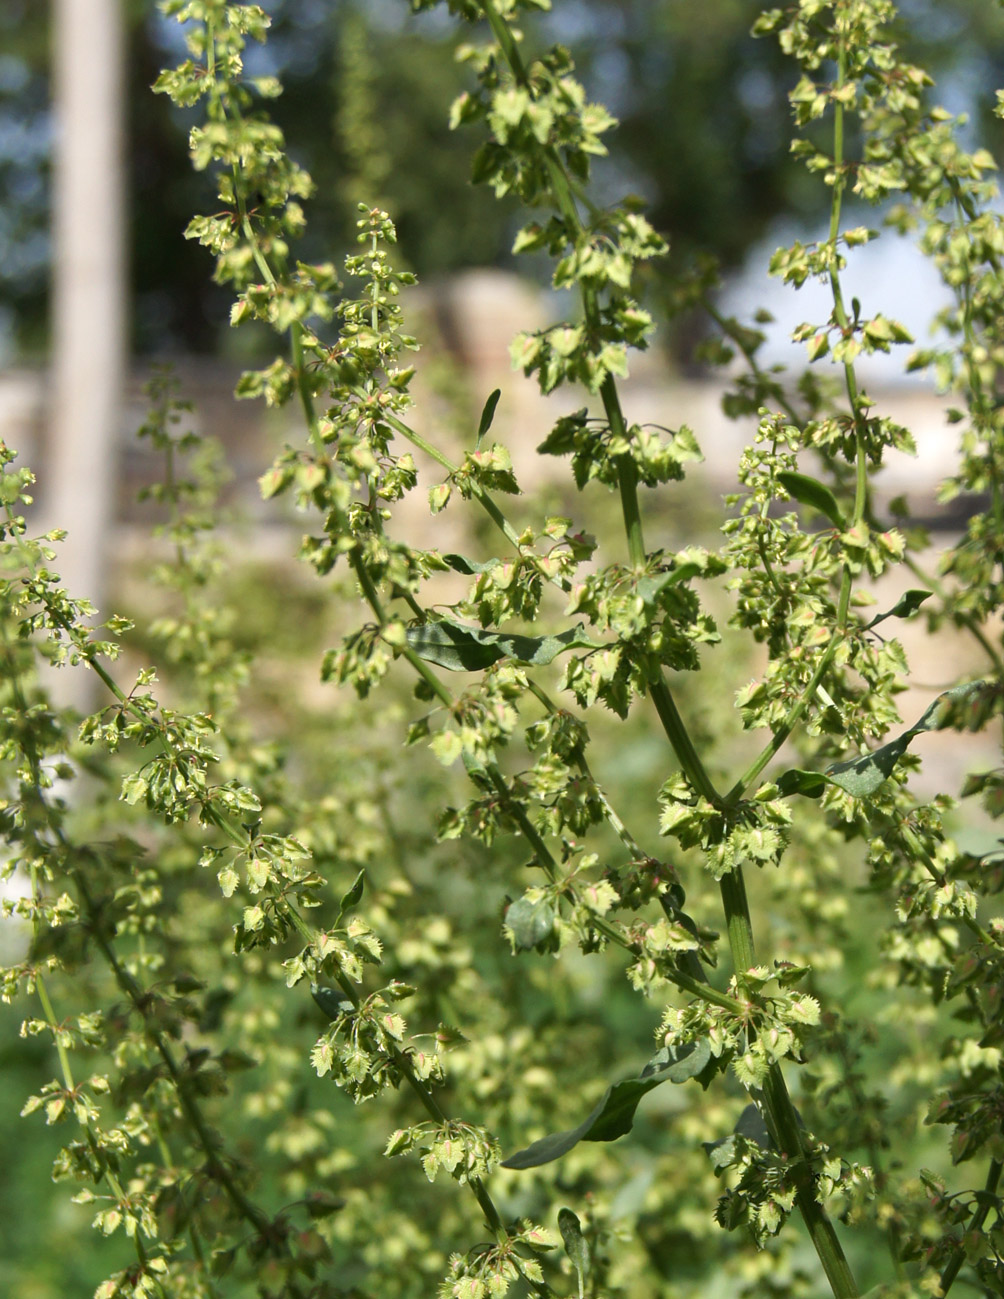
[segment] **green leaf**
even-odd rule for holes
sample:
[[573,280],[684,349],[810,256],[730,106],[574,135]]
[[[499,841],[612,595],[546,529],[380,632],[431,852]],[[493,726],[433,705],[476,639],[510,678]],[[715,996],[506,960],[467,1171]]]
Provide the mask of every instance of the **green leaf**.
[[579,1218],[571,1209],[564,1207],[558,1212],[558,1225],[566,1253],[582,1279],[587,1275],[589,1268],[589,1251],[588,1244],[583,1235]]
[[338,1196],[327,1190],[319,1189],[308,1193],[303,1202],[305,1208],[310,1218],[314,1220],[326,1219],[346,1206],[347,1202],[345,1198]]
[[483,408],[479,423],[477,439],[478,445],[489,430],[492,424],[501,393],[501,389],[495,389],[488,398]]
[[445,563],[453,570],[465,575],[476,575],[488,571],[500,565],[501,560],[496,557],[482,563],[456,553],[449,553],[442,556]]
[[597,643],[585,637],[582,623],[556,636],[532,637],[491,632],[444,619],[439,621],[409,627],[406,632],[407,644],[422,659],[451,671],[479,671],[506,657],[535,666],[546,666],[560,653],[572,648],[599,648]]
[[347,1011],[352,1009],[352,1005],[338,989],[314,983],[310,986],[311,995],[315,1002],[330,1020],[335,1020],[341,1017]]
[[613,1141],[631,1130],[637,1105],[646,1093],[666,1081],[680,1083],[698,1075],[709,1062],[711,1054],[708,1042],[704,1039],[678,1048],[667,1047],[649,1062],[642,1074],[608,1087],[598,1103],[582,1123],[569,1131],[545,1136],[503,1161],[501,1167],[513,1169],[524,1169],[542,1165],[561,1157],[581,1141]]
[[730,1136],[702,1144],[711,1161],[716,1173],[730,1166],[735,1157],[736,1135],[743,1137],[766,1150],[771,1149],[772,1143],[762,1116],[756,1104],[751,1103],[744,1108]]
[[551,904],[545,898],[534,901],[525,896],[513,902],[508,908],[505,914],[505,924],[510,932],[517,947],[524,950],[534,949],[546,941],[554,927],[555,913]]
[[823,773],[798,769],[791,769],[778,778],[776,782],[779,793],[783,796],[797,793],[810,798],[819,798],[827,785],[827,780]]
[[890,617],[909,618],[918,610],[922,603],[932,595],[931,591],[919,589],[908,589],[900,598],[892,609],[885,613],[877,615],[866,625],[865,630],[869,630]]
[[350,888],[341,898],[336,924],[344,915],[358,904],[363,895],[365,883],[365,870],[360,870],[355,880]]
[[891,773],[895,765],[915,736],[921,733],[942,728],[952,713],[954,705],[985,689],[988,683],[983,680],[956,687],[938,696],[915,725],[894,740],[872,752],[830,767],[825,774],[828,780],[857,798],[866,797],[878,789]]
[[834,495],[826,485],[813,478],[794,471],[782,471],[777,474],[777,479],[793,499],[816,510],[824,515],[840,529],[845,526],[842,513]]
[[637,584],[636,591],[646,606],[651,607],[655,605],[658,595],[666,588],[687,581],[703,572],[702,566],[694,561],[686,561],[662,573],[641,579]]
[[640,1073],[640,1079],[648,1079],[658,1075],[658,1082],[667,1081],[679,1084],[699,1076],[711,1060],[711,1053],[709,1044],[704,1038],[695,1043],[666,1046],[656,1053]]
[[[799,794],[813,798],[820,797],[827,783],[836,785],[855,797],[866,797],[879,788],[892,772],[897,762],[917,734],[952,726],[959,704],[977,700],[992,684],[985,679],[956,687],[938,696],[915,725],[890,742],[871,752],[831,766],[824,773],[795,769],[785,772],[776,782],[781,795]],[[903,609],[916,609],[929,592],[908,591],[889,613],[872,620],[876,622],[885,617],[904,616]]]
[[141,772],[128,773],[123,779],[121,798],[129,804],[134,805],[147,794],[148,782]]

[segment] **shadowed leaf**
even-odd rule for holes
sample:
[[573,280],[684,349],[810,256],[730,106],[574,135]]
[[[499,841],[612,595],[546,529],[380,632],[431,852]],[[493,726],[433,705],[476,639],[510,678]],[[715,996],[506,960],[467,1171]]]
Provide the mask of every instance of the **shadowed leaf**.
[[348,1010],[352,1010],[352,1005],[338,989],[316,984],[311,984],[311,995],[315,1002],[330,1020],[337,1019]]
[[446,620],[409,627],[406,632],[407,643],[420,658],[451,671],[479,671],[506,657],[535,666],[546,666],[560,653],[573,648],[597,648],[597,643],[584,636],[582,623],[555,636],[531,637],[487,631]]
[[734,1161],[737,1135],[753,1142],[765,1150],[770,1149],[772,1144],[769,1134],[757,1104],[751,1103],[745,1107],[736,1123],[732,1134],[712,1142],[703,1142],[702,1144],[711,1161],[716,1173],[730,1166]]
[[491,427],[501,393],[501,389],[495,389],[488,397],[482,411],[479,423],[478,438],[479,443]]
[[517,947],[526,950],[532,949],[538,946],[548,938],[554,928],[555,912],[550,903],[545,899],[534,901],[524,896],[513,902],[506,911],[505,924],[511,933]]
[[589,1253],[588,1244],[583,1235],[579,1218],[571,1209],[564,1207],[558,1212],[558,1225],[566,1253],[579,1274],[584,1278],[589,1271]]
[[482,563],[456,553],[447,553],[442,556],[443,560],[453,570],[465,575],[474,575],[489,571],[498,566],[502,562],[496,557]]
[[711,1058],[710,1046],[705,1039],[677,1048],[665,1048],[653,1058],[638,1077],[628,1079],[609,1087],[591,1112],[579,1126],[568,1131],[545,1136],[502,1162],[502,1167],[518,1170],[542,1165],[561,1157],[581,1141],[613,1141],[631,1130],[637,1105],[646,1093],[665,1081],[681,1083],[700,1074]]

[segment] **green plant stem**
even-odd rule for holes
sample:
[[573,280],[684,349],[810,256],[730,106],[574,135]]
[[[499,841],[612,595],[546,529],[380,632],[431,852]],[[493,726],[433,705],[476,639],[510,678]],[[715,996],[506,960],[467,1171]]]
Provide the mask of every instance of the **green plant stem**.
[[[779,1066],[773,1066],[765,1092],[766,1104],[784,1151],[798,1158],[806,1180],[797,1195],[799,1207],[836,1299],[848,1299],[858,1293],[831,1223],[816,1199],[811,1170],[806,1162],[793,1110]],[[695,749],[664,680],[649,683],[649,692],[680,765],[695,789],[717,807],[723,804]],[[752,929],[741,869],[737,868],[722,880],[722,895],[733,959],[738,979],[753,963]],[[618,462],[618,478],[630,559],[637,569],[645,563],[646,555],[637,491],[637,470],[629,455]],[[556,150],[546,147],[543,153],[557,204],[572,236],[583,232],[563,164]],[[479,1],[518,84],[530,88],[527,75],[511,31],[496,9],[493,0]],[[614,435],[624,437],[627,430],[614,378],[607,374],[600,388],[607,420]],[[597,311],[594,293],[584,288],[582,294],[587,327],[595,331]],[[840,602],[841,626],[846,619],[850,583]],[[858,429],[859,495],[861,491],[863,443]]]
[[723,801],[710,778],[687,730],[670,689],[662,678],[648,682],[649,694],[675,755],[688,779],[699,794],[716,807],[722,806]]
[[744,335],[744,331],[722,313],[707,294],[703,294],[700,300],[705,311],[721,330],[723,334],[732,340],[739,349],[755,379],[778,389],[776,399],[780,408],[795,425],[802,425],[803,417],[788,397],[780,390],[780,386],[774,378],[761,368],[756,358],[755,350]]
[[[386,1043],[385,1047],[406,1082],[431,1118],[439,1125],[449,1124],[449,1118],[439,1104],[430,1088],[416,1075],[406,1054],[392,1043]],[[487,1224],[500,1244],[504,1244],[509,1238],[501,1217],[483,1181],[477,1177],[471,1177],[468,1183],[485,1215]],[[318,935],[289,900],[284,900],[284,905],[294,925],[304,940],[311,946],[316,945]],[[351,981],[339,970],[334,977],[339,986],[356,1011],[362,1006],[359,995]]]
[[[828,670],[842,639],[834,634],[816,666],[809,681],[796,702],[772,736],[771,740],[749,765],[726,796],[725,803],[731,807],[739,803],[762,772],[789,737],[802,718],[824,676]],[[848,590],[850,584],[847,577]]]
[[[693,773],[694,782],[704,796],[717,803],[720,799],[706,774],[668,688],[661,681],[651,684],[650,693],[673,746],[686,754],[686,768]],[[516,816],[541,865],[552,881],[556,878],[556,863],[520,807],[510,799],[498,768],[492,767],[512,813]],[[669,976],[678,986],[716,1004],[735,1007],[739,1004],[720,994],[700,977],[701,971],[698,963],[691,977],[678,971]],[[639,859],[646,857],[598,784],[597,789],[607,819],[627,849]],[[456,468],[448,458],[400,420],[388,415],[387,421],[416,446],[428,454],[451,473]],[[474,495],[506,537],[519,549],[519,542],[515,532],[487,494],[479,491]],[[412,651],[403,655],[431,686],[443,703],[452,706],[452,699],[424,663]],[[378,596],[361,563],[356,563],[355,568],[367,599],[380,621],[385,618]],[[603,922],[596,926],[611,941],[629,951],[634,951],[616,929]],[[634,507],[627,507],[636,521],[635,544],[644,551],[635,480],[633,488]],[[545,693],[531,681],[530,688],[551,712],[558,711]],[[582,753],[572,758],[587,777],[593,780]],[[566,590],[568,582],[557,577],[554,581]],[[425,616],[412,600],[413,611],[419,616]],[[632,473],[635,467],[629,457],[624,457]],[[627,495],[630,502],[633,489],[628,489]]]
[[[504,777],[496,762],[485,763],[485,771],[533,851],[535,859],[551,883],[557,883],[560,875],[558,863],[519,801],[512,798]],[[697,978],[675,969],[665,972],[665,977],[681,988],[704,1000],[737,1012],[742,1004]],[[422,677],[451,712],[455,705],[453,696],[424,661],[408,647],[400,653]],[[354,551],[350,556],[367,601],[380,624],[385,625],[387,617],[375,588],[358,555]],[[609,941],[634,955],[636,949],[616,928],[600,916],[592,916],[590,924]]]
[[742,868],[737,868],[724,874],[719,882],[726,919],[729,945],[737,980],[742,984],[744,972],[754,967],[756,963],[751,919]]
[[[581,745],[569,755],[571,760],[586,779],[593,785],[608,822],[633,860],[643,861],[651,857],[641,847],[612,805],[607,796],[593,776]],[[529,683],[530,692],[538,698],[550,715],[557,715],[561,710],[550,698],[544,689],[530,678]]]
[[[730,804],[738,802],[798,725],[831,663],[838,647],[846,637],[853,577],[849,564],[844,563],[836,610],[836,627],[830,641],[802,694],[773,735],[771,740],[754,760],[729,792],[726,801]],[[829,274],[835,319],[846,336],[851,330],[843,299],[836,259],[844,183],[844,107],[837,97],[834,108],[834,177],[829,230],[831,265]],[[861,524],[866,513],[868,496],[867,459],[864,438],[866,417],[852,361],[844,361],[843,368],[846,391],[855,429],[855,496],[851,529]],[[845,79],[845,55],[841,47],[835,90],[841,90]]]
[[[553,884],[560,876],[558,864],[541,836],[517,800],[512,799],[501,771],[495,761],[485,764],[486,772],[530,846],[538,863]],[[740,1003],[701,980],[676,969],[666,972],[667,978],[681,988],[709,1002],[737,1011],[741,1008]],[[408,646],[399,651],[449,711],[456,706],[453,696],[424,661]],[[366,600],[381,626],[386,625],[387,617],[378,593],[357,551],[352,551],[350,559]],[[620,932],[601,917],[593,916],[591,923],[596,930],[616,945],[634,955],[635,948]]]
[[[559,866],[543,839],[519,802],[511,797],[505,778],[495,762],[485,763],[485,771],[531,848],[538,863],[552,884],[559,880]],[[741,1003],[714,988],[700,979],[675,969],[666,972],[665,977],[682,989],[704,1000],[736,1012],[741,1011]],[[446,707],[452,711],[454,704],[453,696],[419,656],[407,648],[401,651],[402,655],[430,686]],[[386,614],[375,588],[359,557],[353,552],[351,558],[366,599],[381,625],[386,623]],[[599,915],[591,918],[591,925],[609,941],[634,955],[636,949],[616,928]]]
[[[315,451],[319,458],[326,457],[326,450],[314,406],[313,393],[307,380],[302,325],[297,321],[290,326],[291,356],[300,402]],[[450,474],[456,473],[459,467],[425,437],[390,411],[383,411],[381,417],[387,424],[419,450],[430,457]],[[234,172],[234,186],[242,232],[252,252],[253,257],[266,283],[274,287],[278,282],[261,248],[250,221],[236,168]],[[471,484],[471,494],[518,553],[522,551],[519,535],[490,495],[480,485]],[[567,592],[571,587],[567,578],[556,576],[550,580],[560,589]],[[365,401],[369,395],[356,387],[353,394]]]
[[[797,1182],[796,1203],[836,1299],[851,1299],[859,1293],[832,1223],[816,1196],[815,1180],[802,1139],[797,1117],[789,1095],[780,1065],[775,1063],[770,1068],[762,1091],[767,1125],[777,1146],[791,1162]],[[738,980],[742,985],[742,972],[755,964],[752,928],[742,871],[736,869],[722,877],[720,884],[727,921],[727,933]]]
[[[558,864],[520,804],[512,798],[499,769],[493,764],[487,768],[490,779],[533,850],[535,856],[551,883],[559,883]],[[740,1003],[699,980],[679,970],[673,969],[664,972],[666,978],[682,989],[689,991],[706,1001],[736,1011],[740,1009]],[[636,949],[618,929],[600,916],[594,914],[590,920],[591,927],[613,944],[633,955]]]
[[[218,1143],[213,1138],[198,1105],[191,1096],[172,1053],[163,1036],[151,1021],[144,994],[136,980],[122,964],[96,920],[97,910],[83,872],[71,866],[69,870],[88,915],[90,932],[120,987],[144,1021],[144,1031],[163,1061],[170,1076],[180,1103],[212,1170],[237,1212],[262,1234],[270,1228],[268,1216],[250,1201],[234,1180],[219,1154]],[[51,827],[68,858],[72,853],[72,847],[65,839],[61,829],[50,815]],[[66,1076],[70,1076],[64,1048],[58,1047]],[[48,806],[37,787],[39,800],[48,813]],[[46,1013],[51,1014],[51,1004]]]
[[[983,1195],[978,1201],[966,1229],[964,1236],[981,1230],[991,1207],[992,1202],[997,1193],[1004,1167],[1004,1162],[994,1158],[990,1163],[985,1183]],[[964,1239],[954,1249],[952,1257],[942,1272],[939,1281],[942,1299],[944,1299],[955,1280],[966,1258]]]
[[820,1260],[834,1296],[838,1299],[854,1299],[859,1291],[831,1221],[817,1198],[815,1178],[802,1142],[797,1116],[788,1094],[780,1067],[774,1064],[769,1071],[763,1090],[769,1116],[773,1121],[773,1137],[779,1148],[791,1163],[798,1188],[796,1202],[815,1250]]
[[[764,382],[775,383],[772,377],[759,366],[754,350],[735,323],[721,313],[710,298],[706,295],[700,299],[707,314],[738,347],[755,378]],[[970,633],[988,656],[997,672],[1004,674],[1004,659],[985,635],[978,620],[972,615],[956,611],[951,616],[956,623]],[[946,605],[948,598],[943,586],[935,575],[929,572],[910,554],[906,554],[901,562]],[[780,408],[795,425],[801,425],[804,418],[782,391],[775,397]],[[776,590],[780,590],[768,556],[760,544],[761,556],[768,578]],[[886,527],[867,510],[866,519],[870,527],[883,532]],[[745,787],[754,776],[742,780],[728,796],[730,800],[741,795],[736,793],[740,783]],[[764,765],[774,754],[768,753]]]
[[[426,1110],[437,1123],[445,1124],[448,1120],[429,1088],[415,1075],[405,1054],[392,1046],[390,1053],[401,1073]],[[486,1222],[499,1244],[505,1244],[509,1239],[509,1235],[489,1193],[480,1177],[470,1177],[468,1184],[485,1216]],[[349,557],[365,597],[382,627],[386,624],[387,618],[375,587],[358,550],[354,548]],[[402,655],[448,709],[454,704],[452,696],[424,661],[406,645],[401,651]],[[307,422],[312,431],[318,428],[312,395],[305,385],[299,384],[298,389]],[[301,935],[313,946],[316,942],[316,934],[287,899],[286,906]],[[338,974],[338,983],[357,1009],[360,1004],[355,990],[345,976]]]
[[[834,93],[834,175],[829,234],[831,264],[829,273],[835,318],[843,333],[848,336],[851,327],[844,305],[837,264],[838,252],[837,247],[844,187],[846,183],[844,153],[844,107],[839,93],[844,89],[846,73],[846,53],[841,44]],[[867,460],[864,438],[867,416],[858,387],[853,361],[843,362],[845,385],[855,431],[855,498],[851,529],[858,527],[863,520],[868,500]],[[845,633],[853,577],[848,565],[844,565],[838,610],[838,623],[841,633]]]
[[[91,934],[119,984],[143,1019],[145,1031],[167,1068],[180,1103],[214,1173],[234,1207],[259,1232],[267,1231],[269,1224],[267,1216],[246,1197],[219,1156],[217,1143],[213,1140],[200,1109],[189,1093],[173,1055],[161,1033],[151,1024],[142,991],[134,978],[121,963],[99,925],[94,922],[97,911],[83,872],[71,866],[69,870],[89,918]],[[69,862],[73,851],[43,794],[39,759],[32,746],[26,753],[32,775],[35,794],[51,832]],[[91,652],[85,659],[124,709],[132,712],[147,725],[152,720],[134,705]],[[66,1085],[71,1092],[74,1086],[68,1056],[57,1035],[56,1044]],[[55,1025],[55,1019],[44,981],[39,973],[39,996],[50,1024]],[[246,838],[227,825],[222,817],[214,816],[214,822],[229,830],[231,838],[241,846],[246,846]],[[126,1195],[111,1170],[105,1169],[109,1184],[120,1200]],[[27,705],[16,680],[11,686],[18,709],[24,714]],[[5,508],[9,521],[13,518],[9,503]],[[20,550],[25,551],[19,535]],[[137,1245],[142,1244],[136,1232]],[[161,740],[168,747],[162,733]]]
[[[695,748],[664,679],[649,682],[649,691],[676,757],[692,785],[706,798],[718,807],[721,800]],[[646,555],[637,489],[637,469],[630,454],[618,458],[617,466],[619,489],[631,563],[638,569],[645,564]],[[546,145],[543,153],[556,204],[566,224],[571,239],[584,233],[567,171],[556,149]],[[499,14],[492,0],[478,0],[518,84],[530,90],[530,83],[517,45],[507,24]],[[614,378],[607,373],[599,389],[608,423],[615,438],[627,440],[627,427]],[[582,297],[587,326],[595,334],[597,324],[597,304],[593,291],[583,288]]]
[[[638,571],[644,567],[646,560],[646,553],[638,494],[638,477],[636,465],[630,455],[618,457],[617,472],[622,511],[627,539],[630,562]],[[607,374],[601,386],[601,396],[609,425],[616,440],[627,440],[628,431],[615,382],[612,376]]]
[[[132,976],[121,964],[105,938],[95,928],[94,935],[120,986],[146,1020],[146,1030],[172,1078],[181,1104],[213,1171],[235,1208],[261,1233],[269,1227],[267,1216],[247,1199],[219,1157],[216,1145],[197,1106],[189,1095],[172,1054],[160,1034],[151,1028],[143,1008],[142,993]],[[396,1051],[396,1061],[402,1073],[429,1113],[439,1122],[446,1122],[446,1117],[429,1091],[414,1073],[406,1057]],[[509,1239],[499,1214],[480,1179],[472,1178],[469,1183],[493,1231]],[[114,680],[95,659],[89,657],[88,662],[121,705],[147,724],[151,719],[134,706]],[[452,704],[452,697],[422,660],[408,650],[404,654],[447,705]],[[381,623],[387,621],[368,574],[356,555],[356,573]],[[313,945],[317,936],[287,899],[285,905],[301,935]],[[212,820],[242,847],[246,847],[246,836],[239,835],[215,810],[207,808]],[[66,1052],[56,1040],[70,1091],[73,1085]],[[75,878],[87,906],[93,911],[85,881],[75,872]],[[358,999],[350,983],[340,978],[339,983],[358,1007]],[[43,1010],[48,1000],[43,983]],[[54,1026],[50,1003],[47,1012]],[[120,1187],[116,1192],[122,1199]]]
[[[94,646],[89,642],[81,643],[73,639],[73,627],[49,604],[42,600],[53,626],[66,634],[83,660],[117,701],[123,712],[127,712],[143,725],[155,729],[163,749],[170,754],[173,750],[165,734],[166,726],[156,721],[133,702],[98,660]],[[220,828],[235,845],[243,849],[248,846],[248,836],[236,828],[207,801],[200,806],[204,819]],[[27,567],[32,570],[32,564],[26,553],[23,538],[15,527],[13,511],[9,503],[5,503],[4,509],[12,534],[16,536],[19,549]]]
[[[71,1092],[76,1088],[67,1050],[60,1036],[54,1011],[42,972],[38,971],[36,975],[36,990],[46,1018],[52,1032],[62,1075],[66,1089]],[[38,898],[37,870],[32,866],[31,878],[33,895]],[[33,920],[33,928],[37,929],[37,920]]]
[[[296,320],[290,327],[291,362],[299,395],[306,414],[310,439],[319,458],[324,458],[326,451],[315,412],[305,362],[303,325]],[[265,282],[272,287],[276,287],[277,279],[261,249],[252,227],[238,167],[235,163],[231,169],[239,222],[241,231],[251,250],[253,258]],[[207,76],[212,80],[211,111],[214,106],[221,120],[227,120],[229,115],[220,95],[215,78],[215,42],[213,17],[206,17],[206,62]]]
[[[206,1157],[208,1166],[238,1214],[262,1236],[270,1230],[270,1221],[267,1215],[247,1197],[220,1156],[219,1143],[213,1136],[199,1107],[192,1097],[173,1054],[163,1036],[152,1024],[142,989],[118,958],[107,939],[95,928],[94,937],[118,983],[144,1021],[144,1030],[160,1056],[170,1077],[182,1108]],[[90,911],[94,909],[80,872],[74,872],[75,880]]]
[[[399,418],[389,412],[384,412],[382,416],[386,423],[418,449],[425,453],[451,474],[456,473],[459,467],[429,441]],[[473,497],[485,511],[496,526],[517,551],[521,551],[519,535],[492,498],[484,489],[475,484],[471,488]],[[556,584],[565,590],[569,589],[567,579],[556,578]]]
[[[858,1289],[831,1222],[817,1199],[813,1175],[780,1067],[773,1065],[764,1086],[764,1098],[775,1141],[793,1163],[798,1181],[796,1201],[834,1295],[841,1299],[858,1295]],[[727,802],[737,802],[791,733],[803,715],[845,634],[852,586],[850,567],[844,564],[837,606],[837,629],[800,698],[770,742],[730,791]],[[753,957],[752,929],[741,875],[737,871],[723,878],[722,888],[730,945],[737,971],[749,967]],[[846,331],[848,327],[835,261],[843,182],[843,108],[838,98],[835,103],[835,176],[830,226],[832,250],[831,286],[838,324]],[[845,363],[844,374],[855,427],[856,492],[852,527],[861,522],[867,504],[867,482],[862,411],[853,365]],[[844,57],[841,51],[836,85],[844,85]]]
[[[40,969],[35,976],[36,991],[57,1052],[64,1089],[68,1096],[74,1095],[77,1089],[68,1052],[61,1039],[59,1026],[43,974]],[[85,1114],[77,1113],[77,1120],[83,1130],[103,1176],[123,1214],[127,1213],[130,1205],[129,1197],[115,1171],[100,1153],[90,1118]],[[58,840],[62,842],[61,832],[42,793],[41,766],[33,741],[26,741],[25,752],[32,780],[31,788],[47,822]],[[40,889],[37,867],[32,863],[30,873],[33,901],[32,929],[36,937],[38,932],[38,908],[40,904]],[[145,1272],[149,1259],[138,1225],[132,1235],[139,1263]],[[12,679],[12,692],[16,706],[23,715],[26,711],[26,704],[17,679]],[[159,1280],[153,1277],[158,1290],[163,1295],[163,1288]]]

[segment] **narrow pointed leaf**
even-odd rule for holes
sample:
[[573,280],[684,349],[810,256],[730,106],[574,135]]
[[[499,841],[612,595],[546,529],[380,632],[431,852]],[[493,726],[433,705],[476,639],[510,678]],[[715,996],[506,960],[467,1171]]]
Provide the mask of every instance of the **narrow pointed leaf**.
[[932,592],[920,589],[908,589],[900,598],[894,607],[887,612],[876,616],[866,626],[866,630],[872,628],[891,617],[908,618],[919,609],[922,603],[930,597]]
[[627,1079],[608,1088],[592,1111],[577,1128],[546,1136],[503,1161],[501,1166],[516,1170],[540,1166],[561,1157],[581,1141],[613,1141],[631,1130],[637,1105],[646,1093],[665,1081],[682,1082],[697,1075],[710,1059],[710,1048],[706,1040],[673,1050],[669,1048],[657,1055],[646,1067],[641,1076]]
[[517,1152],[502,1162],[501,1167],[518,1170],[539,1166],[560,1158],[586,1137],[593,1124],[603,1112],[613,1088],[608,1088],[601,1099],[583,1122],[575,1128],[562,1133],[550,1134],[534,1142],[526,1148]]
[[495,389],[488,397],[482,411],[479,423],[478,434],[478,444],[490,429],[492,424],[501,393],[500,389]]
[[939,729],[947,724],[956,706],[985,689],[988,682],[977,681],[954,688],[939,695],[915,725],[892,741],[872,752],[830,767],[825,774],[828,780],[858,798],[870,795],[888,778],[897,762],[917,734]]
[[500,565],[501,560],[496,557],[482,563],[456,553],[447,553],[442,556],[445,563],[453,570],[465,575],[476,575],[488,571]]
[[[985,681],[977,681],[954,688],[937,696],[916,724],[888,743],[869,753],[833,765],[823,773],[794,769],[785,772],[776,782],[782,796],[797,794],[814,798],[820,796],[828,783],[835,785],[856,797],[867,797],[882,785],[916,735],[951,725],[960,705],[967,703],[977,706],[992,684]],[[925,597],[930,593],[915,591],[906,593],[895,609],[875,620],[892,616],[905,616],[899,611],[900,605],[909,605],[907,596]],[[918,598],[912,607],[920,607]]]
[[816,510],[824,515],[839,528],[845,528],[844,518],[836,499],[831,490],[824,484],[813,478],[794,471],[783,471],[778,473],[778,480],[793,499]]
[[583,625],[579,624],[555,636],[533,637],[487,631],[445,620],[409,627],[406,631],[407,644],[420,658],[451,671],[480,671],[502,658],[508,657],[533,666],[546,666],[560,653],[573,648],[598,648],[598,644],[584,635]]
[[360,870],[350,889],[342,896],[339,906],[338,920],[359,903],[363,895],[365,883],[365,870]]

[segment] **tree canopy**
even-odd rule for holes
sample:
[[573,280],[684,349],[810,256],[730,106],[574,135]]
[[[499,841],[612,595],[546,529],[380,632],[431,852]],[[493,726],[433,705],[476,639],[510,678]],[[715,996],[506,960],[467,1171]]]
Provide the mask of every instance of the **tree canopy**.
[[[757,8],[741,0],[585,0],[537,17],[541,32],[526,35],[573,44],[587,90],[610,106],[620,119],[615,164],[599,168],[598,179],[612,191],[636,190],[646,198],[654,223],[672,244],[671,270],[679,272],[701,251],[735,266],[781,211],[812,221],[822,197],[787,153],[787,95],[792,74],[773,43],[752,38],[749,29]],[[262,70],[279,72],[286,88],[274,114],[318,185],[309,212],[311,254],[330,256],[351,243],[356,204],[362,197],[391,211],[415,271],[424,279],[473,265],[509,265],[516,218],[511,208],[470,183],[470,158],[449,125],[449,105],[470,79],[455,57],[451,32],[436,14],[412,14],[404,0],[275,0],[266,6],[274,23]],[[204,280],[201,253],[181,237],[188,215],[199,203],[199,177],[185,177],[186,127],[147,91],[177,36],[147,2],[129,0],[128,109],[134,345],[141,351],[217,349],[226,321],[222,300]],[[0,61],[0,329],[12,330],[21,346],[36,351],[44,344],[48,268],[46,230],[50,127],[47,92],[49,6],[9,0],[0,16],[5,52]],[[907,51],[943,82],[942,97],[965,107],[971,90],[1004,81],[1004,13],[984,0],[915,0],[902,5]],[[445,208],[455,215],[448,227],[433,217]]]

